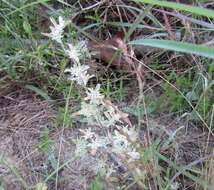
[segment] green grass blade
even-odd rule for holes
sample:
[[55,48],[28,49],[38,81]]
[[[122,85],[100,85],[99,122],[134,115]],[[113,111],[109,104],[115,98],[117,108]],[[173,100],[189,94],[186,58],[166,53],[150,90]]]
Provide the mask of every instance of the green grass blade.
[[171,167],[172,167],[177,170],[180,174],[182,174],[193,181],[200,185],[202,187],[203,187],[208,190],[211,190],[210,184],[206,181],[202,179],[201,178],[196,176],[190,172],[190,168],[188,166],[186,167],[181,167],[177,165],[172,161],[158,152],[155,152],[155,153],[159,159],[165,162]]
[[91,190],[102,190],[101,180],[99,174],[92,183],[90,189]]
[[7,16],[11,15],[17,12],[21,12],[22,10],[36,5],[46,3],[50,1],[51,0],[40,0],[33,2],[25,5],[16,9],[13,11],[12,11],[5,16]]
[[52,100],[45,91],[42,90],[32,85],[26,85],[25,88],[30,90],[34,92],[38,95],[40,96],[46,100],[51,102]]
[[152,7],[147,7],[147,9],[139,14],[139,15],[136,19],[132,24],[132,27],[130,28],[129,29],[125,35],[124,40],[127,42],[132,33],[134,32],[137,27],[146,16],[151,8]]
[[193,54],[210,58],[214,59],[214,48],[208,47],[209,46],[190,44],[192,43],[180,42],[168,40],[150,39],[138,39],[140,40],[131,41],[130,44],[135,45],[151,46],[152,47],[161,48],[174,51],[180,52]]
[[[124,22],[106,22],[107,25],[119,27],[125,27],[129,28],[133,27],[133,24],[132,23]],[[162,31],[164,30],[163,28],[159,28],[155,27],[142,24],[139,24],[135,27],[138,29],[146,29],[144,28],[148,29],[161,31],[160,30]]]
[[194,6],[187,5],[179,3],[170,2],[157,0],[134,0],[132,1],[138,2],[145,3],[153,5],[156,5],[168,8],[170,8],[182,11],[186,11],[194,14],[208,17],[213,18],[214,18],[214,11],[210,9],[207,9]]

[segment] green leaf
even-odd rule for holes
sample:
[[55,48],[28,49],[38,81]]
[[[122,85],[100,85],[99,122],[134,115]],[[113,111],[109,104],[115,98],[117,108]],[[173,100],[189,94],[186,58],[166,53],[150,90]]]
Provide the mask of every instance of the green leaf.
[[213,18],[214,18],[214,11],[210,9],[207,9],[199,7],[187,5],[179,3],[170,2],[157,0],[134,0],[132,1],[138,2],[150,4],[152,5],[156,5],[168,8],[170,8],[178,10],[185,11],[195,14],[208,17]]
[[44,183],[37,183],[35,187],[36,189],[37,190],[47,190],[48,188],[48,186]]
[[36,147],[41,150],[45,152],[49,152],[52,142],[49,137],[49,130],[46,126],[43,130],[41,140],[42,138],[42,142],[37,145]]
[[100,176],[98,175],[92,183],[90,189],[91,190],[101,190],[102,188]]
[[131,41],[130,44],[135,45],[151,46],[152,47],[161,48],[169,50],[176,51],[180,52],[193,54],[210,58],[214,59],[214,48],[208,47],[209,46],[190,44],[192,43],[181,42],[168,40],[150,39],[138,39],[140,40]]
[[31,24],[30,26],[29,22],[25,21],[23,23],[23,27],[26,33],[30,35],[32,34]]
[[30,90],[34,92],[38,95],[42,97],[43,98],[48,101],[52,101],[52,100],[45,91],[42,90],[32,85],[26,85],[25,88]]

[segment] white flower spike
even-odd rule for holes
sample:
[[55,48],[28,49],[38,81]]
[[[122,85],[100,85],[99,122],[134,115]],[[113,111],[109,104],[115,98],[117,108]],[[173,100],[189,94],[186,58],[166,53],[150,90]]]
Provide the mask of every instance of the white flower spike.
[[91,57],[90,56],[86,43],[86,41],[81,41],[75,45],[71,44],[68,44],[69,50],[66,50],[66,52],[71,60],[75,62],[76,63],[80,63],[80,58],[85,57],[83,56],[87,57]]
[[96,88],[95,89],[91,88],[88,88],[88,91],[86,92],[87,96],[85,99],[86,101],[89,100],[90,102],[90,104],[94,104],[99,105],[102,101],[104,97],[105,96],[101,95],[99,91],[100,91],[100,84],[97,84]]
[[51,33],[45,33],[43,34],[49,37],[53,40],[57,41],[58,43],[62,43],[62,39],[65,26],[66,26],[66,22],[64,21],[63,17],[59,16],[59,19],[58,17],[59,24],[57,24],[56,20],[54,18],[50,18],[51,22],[52,22],[53,26],[50,26]]
[[127,153],[130,157],[129,162],[132,162],[140,159],[140,153],[138,152],[134,149],[133,150]]
[[93,77],[93,75],[91,75],[87,74],[87,70],[89,69],[89,66],[85,65],[81,65],[81,64],[74,63],[73,67],[72,67],[69,69],[65,69],[64,73],[68,73],[71,75],[68,78],[69,80],[76,81],[79,85],[86,86],[87,83],[89,79]]
[[72,60],[76,63],[80,63],[79,56],[80,58],[81,54],[80,50],[77,48],[78,47],[71,44],[68,44],[69,50],[66,50],[66,52],[71,60]]

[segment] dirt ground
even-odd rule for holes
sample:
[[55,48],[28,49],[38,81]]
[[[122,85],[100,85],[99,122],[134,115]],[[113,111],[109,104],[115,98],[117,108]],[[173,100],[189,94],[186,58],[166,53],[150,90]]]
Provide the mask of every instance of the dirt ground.
[[[59,190],[68,189],[86,189],[94,176],[93,172],[97,162],[96,158],[89,156],[79,160],[73,160],[72,158],[75,148],[72,140],[76,138],[78,134],[77,129],[73,128],[62,130],[55,127],[56,112],[53,105],[51,105],[47,102],[42,100],[30,91],[13,84],[7,86],[1,91],[0,98],[0,179],[0,185],[7,190],[20,190],[32,187],[46,179],[48,175],[55,171],[58,159],[60,164],[67,162],[67,163],[58,173],[58,178],[57,187]],[[49,129],[49,135],[51,142],[51,150],[45,151],[41,151],[38,147],[41,143],[45,127]],[[49,189],[56,187],[55,183],[55,175],[47,181]]]

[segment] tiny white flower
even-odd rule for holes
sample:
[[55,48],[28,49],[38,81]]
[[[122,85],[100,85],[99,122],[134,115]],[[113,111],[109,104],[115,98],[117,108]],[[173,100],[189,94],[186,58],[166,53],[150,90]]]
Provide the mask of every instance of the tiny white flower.
[[79,114],[84,116],[86,117],[90,117],[95,115],[99,113],[99,109],[98,109],[97,105],[91,104],[84,102],[81,103],[81,108],[78,112]]
[[80,63],[79,57],[81,56],[81,53],[77,47],[71,44],[68,44],[69,50],[66,50],[66,53],[70,56],[68,57],[76,63]]
[[113,152],[117,153],[121,153],[126,152],[130,145],[130,144],[125,136],[120,133],[117,131],[114,132],[115,135],[113,137]]
[[107,119],[105,125],[107,126],[105,127],[109,127],[112,126],[116,124],[116,122],[122,122],[120,121],[121,117],[120,114],[116,113],[116,111],[113,107],[109,107],[109,108],[108,110],[104,112],[104,114],[106,118]]
[[113,165],[109,166],[111,167],[107,167],[106,175],[107,179],[109,177],[114,173],[116,173],[116,170],[115,170]]
[[81,53],[81,57],[84,56],[88,58],[90,58],[91,57],[88,49],[87,41],[83,40],[81,40],[77,45],[77,47]]
[[85,139],[81,138],[82,139],[78,139],[74,141],[75,145],[76,145],[75,154],[76,157],[81,157],[85,155],[86,155],[88,146],[88,143]]
[[84,130],[80,129],[78,130],[84,134],[82,137],[86,140],[91,139],[95,136],[95,133],[91,131],[91,128],[89,128]]
[[69,69],[65,69],[64,73],[65,72],[67,72],[71,75],[67,78],[70,80],[75,81],[80,85],[86,86],[87,83],[89,79],[93,77],[93,75],[91,75],[87,74],[87,70],[89,69],[89,66],[85,65],[77,64],[79,63],[74,63],[73,67],[72,67]]
[[59,24],[57,24],[56,20],[54,18],[50,18],[51,22],[52,22],[53,26],[50,26],[51,33],[45,33],[43,34],[51,38],[59,43],[62,43],[62,39],[65,26],[66,26],[66,22],[64,21],[63,17],[59,16],[58,20],[59,22]]
[[85,100],[90,100],[90,104],[95,104],[99,105],[104,97],[104,96],[100,94],[99,89],[100,91],[100,84],[97,84],[96,88],[95,89],[91,88],[88,88],[88,91],[86,91],[87,97],[86,96]]
[[178,182],[174,182],[170,184],[170,186],[172,190],[176,190],[179,189],[179,185],[180,186]]
[[103,116],[102,115],[102,111],[100,107],[101,106],[95,105],[97,104],[92,104],[84,102],[83,103],[82,101],[81,108],[78,112],[78,114],[84,116],[86,120],[89,125],[98,125],[105,126],[106,122],[107,123]]
[[82,102],[81,107],[82,108],[78,111],[78,115],[79,114],[86,117],[87,123],[91,125],[97,124],[98,117],[100,114],[99,107],[98,109],[97,105],[93,104],[85,103],[87,102]]
[[98,172],[101,176],[105,176],[106,174],[106,170],[107,166],[106,161],[105,161],[101,159],[96,161],[98,162],[97,163],[95,167],[94,168],[96,175]]
[[109,142],[107,139],[108,138],[102,137],[100,137],[96,136],[95,138],[91,140],[92,141],[88,144],[88,148],[89,146],[92,150],[96,150],[100,147],[101,147],[105,148]]
[[140,153],[138,152],[134,149],[133,150],[127,153],[130,157],[129,162],[133,162],[133,161],[141,159],[140,158]]

